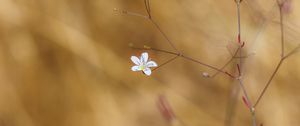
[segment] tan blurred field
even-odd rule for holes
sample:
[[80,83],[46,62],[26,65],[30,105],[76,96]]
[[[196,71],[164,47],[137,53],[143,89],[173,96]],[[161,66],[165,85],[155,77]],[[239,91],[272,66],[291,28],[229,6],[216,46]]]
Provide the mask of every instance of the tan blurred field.
[[[113,12],[114,8],[117,8],[146,15],[143,0],[0,0],[0,126],[166,126],[170,125],[163,117],[157,108],[157,97],[162,94],[166,96],[178,119],[186,126],[223,126],[226,119],[226,112],[231,106],[235,112],[231,117],[235,126],[251,126],[251,119],[248,110],[242,101],[242,94],[238,95],[235,107],[231,105],[230,94],[238,88],[238,84],[230,78],[221,74],[214,79],[202,78],[202,72],[215,72],[207,68],[180,58],[169,64],[156,70],[151,77],[129,70],[133,64],[130,60],[130,55],[140,55],[141,51],[133,50],[128,47],[129,42],[139,46],[146,45],[172,51],[172,48],[154,26],[148,21],[142,18]],[[231,57],[226,47],[228,43],[236,42],[237,25],[236,16],[236,6],[233,0],[151,0],[153,18],[179,49],[185,54],[219,68]],[[256,99],[274,70],[280,57],[280,36],[279,13],[275,0],[245,0],[242,4],[242,37],[246,44],[245,49],[246,53],[256,53],[246,58],[244,66],[244,75],[245,85],[250,95],[251,101]],[[260,103],[256,108],[258,124],[265,126],[300,126],[300,119],[300,61],[298,53],[286,60]],[[286,52],[290,51],[300,43],[300,0],[292,0],[292,13],[284,15]],[[155,52],[149,52],[151,58],[160,64],[174,56]],[[232,63],[226,70],[234,71],[236,63]]]

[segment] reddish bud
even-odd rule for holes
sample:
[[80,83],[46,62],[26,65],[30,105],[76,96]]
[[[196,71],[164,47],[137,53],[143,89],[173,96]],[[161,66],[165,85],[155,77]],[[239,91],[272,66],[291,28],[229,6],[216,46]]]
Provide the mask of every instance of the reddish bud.
[[163,95],[160,95],[158,101],[158,106],[160,111],[163,116],[168,122],[172,122],[175,118],[175,115],[172,110],[166,99]]
[[244,103],[247,107],[249,110],[251,107],[249,103],[245,97],[244,95],[242,98]]

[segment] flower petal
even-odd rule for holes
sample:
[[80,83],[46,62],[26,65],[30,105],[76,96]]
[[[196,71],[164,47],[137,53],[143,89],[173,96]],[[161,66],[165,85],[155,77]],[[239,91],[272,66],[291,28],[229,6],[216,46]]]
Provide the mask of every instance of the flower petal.
[[144,63],[146,63],[148,60],[148,53],[146,52],[142,53],[141,56],[140,61]]
[[157,67],[158,66],[156,62],[152,61],[148,61],[150,62],[147,62],[146,66],[149,67]]
[[139,66],[134,66],[130,69],[133,71],[140,71],[141,70]]
[[131,59],[134,64],[139,65],[141,64],[141,62],[138,57],[134,56],[131,56]]
[[142,72],[148,76],[152,75],[150,74],[152,73],[150,68],[147,68],[143,70],[144,71]]

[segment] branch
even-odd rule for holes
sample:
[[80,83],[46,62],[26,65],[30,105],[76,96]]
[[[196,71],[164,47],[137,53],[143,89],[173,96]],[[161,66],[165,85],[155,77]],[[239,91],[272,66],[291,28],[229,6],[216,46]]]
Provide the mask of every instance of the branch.
[[[223,70],[225,68],[234,60],[240,49],[240,46],[235,52],[233,56],[232,54],[232,58],[231,56],[230,60],[229,60],[219,69]],[[218,71],[211,76],[213,77],[217,76],[220,72]]]
[[255,108],[259,103],[264,95],[266,91],[270,85],[275,76],[278,72],[278,71],[281,66],[283,62],[284,61],[292,55],[297,52],[300,47],[300,45],[299,45],[295,48],[289,53],[285,55],[284,52],[284,45],[285,41],[284,36],[284,30],[283,19],[282,4],[278,1],[280,0],[277,0],[277,3],[279,8],[280,14],[279,12],[280,16],[280,21],[281,37],[281,58],[275,70],[272,74],[264,88],[260,94],[254,105]]
[[157,69],[162,67],[170,63],[179,57],[178,56],[178,55],[168,60],[162,64],[157,67],[155,67],[152,71],[158,70]]
[[254,105],[254,107],[256,107],[264,95],[266,91],[270,85],[275,76],[278,71],[284,60],[285,59],[281,59],[277,66],[276,67],[275,71],[273,72],[267,83],[262,92],[261,92],[259,97],[256,101]]
[[144,48],[136,47],[135,47],[132,45],[129,46],[133,49],[142,50],[146,50],[155,51],[168,54],[173,55],[175,55],[177,57],[181,57],[185,59],[193,62],[206,67],[217,71],[226,75],[230,76],[232,78],[236,78],[235,76],[214,66],[207,64],[195,59],[188,56],[184,55],[180,53],[173,52],[160,49],[152,48],[153,47],[144,46]]
[[247,90],[246,90],[242,80],[242,74],[243,76],[242,71],[243,73],[242,68],[242,48],[244,45],[245,44],[241,42],[241,25],[240,21],[241,23],[240,16],[240,5],[242,1],[243,0],[236,0],[237,9],[238,27],[238,42],[241,46],[239,51],[240,57],[240,62],[237,66],[239,74],[239,79],[238,77],[239,84],[246,99],[248,104],[248,108],[250,111],[252,119],[252,126],[256,126],[256,116],[254,106],[253,106],[251,101],[248,95]]

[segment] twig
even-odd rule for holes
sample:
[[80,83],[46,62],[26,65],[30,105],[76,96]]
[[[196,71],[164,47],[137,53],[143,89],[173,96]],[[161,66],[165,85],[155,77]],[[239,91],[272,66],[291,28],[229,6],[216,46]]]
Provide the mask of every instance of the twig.
[[244,45],[245,44],[241,42],[241,27],[240,12],[240,8],[241,0],[236,0],[237,9],[238,27],[238,42],[241,46],[239,52],[240,56],[239,60],[240,58],[240,62],[241,63],[237,64],[237,68],[239,73],[239,77],[237,78],[239,82],[239,84],[246,99],[249,106],[250,114],[251,112],[252,122],[252,126],[256,126],[256,116],[254,106],[253,108],[252,103],[249,97],[246,89],[243,83],[242,76],[243,76],[242,71],[243,73],[242,68],[242,49]]
[[181,53],[180,52],[173,43],[163,31],[155,20],[153,20],[151,12],[150,0],[144,0],[145,7],[148,15],[148,18],[151,22],[159,31],[167,41],[177,53]]
[[150,47],[145,48],[135,47],[132,46],[131,48],[133,49],[140,50],[148,50],[160,52],[173,55],[178,55],[178,53],[165,50],[159,49],[154,48]]
[[178,56],[178,55],[168,60],[157,67],[155,67],[152,71],[158,70],[157,69],[162,67],[170,63],[179,57]]
[[275,71],[273,72],[266,85],[263,90],[260,94],[254,105],[254,107],[256,107],[264,95],[266,91],[270,85],[275,76],[278,71],[284,60],[283,57],[279,62],[277,66],[276,67]]
[[[238,53],[240,49],[240,47],[239,47],[234,54],[233,56],[232,54],[232,58],[231,56],[230,60],[227,61],[220,69],[222,70],[228,66],[234,59]],[[218,75],[219,73],[219,71],[218,71],[211,76],[212,78]]]
[[241,38],[241,25],[240,21],[241,23],[240,18],[240,4],[241,0],[236,0],[237,9],[237,13],[238,25],[238,41],[240,44],[241,40],[240,42]]
[[232,58],[244,58],[242,59],[247,58],[252,55],[255,55],[255,53],[250,53],[244,56],[236,56]]
[[297,52],[297,51],[300,47],[300,45],[299,45],[295,48],[289,53],[286,56],[284,53],[284,45],[285,41],[284,36],[284,32],[283,17],[282,8],[282,4],[277,0],[277,2],[279,9],[280,13],[278,14],[280,14],[280,18],[281,40],[281,58],[278,64],[275,69],[275,70],[272,74],[265,86],[261,93],[260,94],[254,105],[255,108],[259,103],[266,92],[266,91],[270,85],[275,76],[278,72],[278,71],[281,66],[283,62],[284,61],[293,54]]
[[149,18],[151,19],[151,12],[149,4],[149,0],[144,0],[145,8],[147,12]]
[[231,77],[231,78],[235,78],[235,76],[225,71],[223,71],[223,70],[210,65],[202,62],[194,59],[190,57],[183,55],[180,56],[182,57],[193,62],[197,63],[212,69],[227,75]]
[[285,59],[289,57],[295,53],[297,53],[299,51],[300,47],[300,45],[299,45],[290,52],[285,55],[287,56],[282,57]]
[[277,1],[277,3],[279,7],[280,17],[280,21],[281,35],[281,57],[282,59],[285,55],[284,51],[285,45],[284,40],[285,42],[284,30],[283,19],[282,4],[278,2],[280,1],[278,0]]
[[252,103],[249,97],[246,89],[241,78],[238,79],[239,83],[239,84],[245,97],[247,101],[249,106],[249,110],[251,114],[252,120],[252,126],[256,126],[257,122],[256,124],[256,117],[255,108]]
[[157,23],[151,18],[150,17],[150,22],[151,20],[152,24],[154,24],[154,25],[163,36],[167,41],[173,48],[177,53],[181,53],[180,52],[175,46],[173,43],[163,31]]
[[173,55],[184,58],[184,59],[194,62],[198,64],[206,67],[217,71],[227,75],[231,77],[232,78],[236,78],[235,76],[225,71],[223,71],[223,70],[208,64],[204,63],[200,61],[190,57],[182,54],[180,53],[173,52],[160,49],[152,48],[153,47],[140,48],[131,46],[132,49],[143,50],[150,50],[164,53]]

